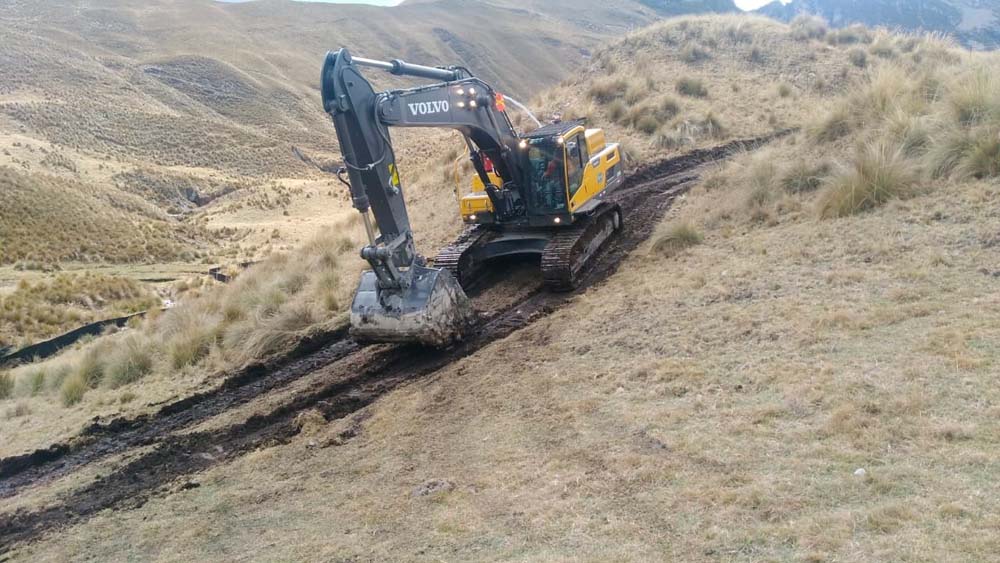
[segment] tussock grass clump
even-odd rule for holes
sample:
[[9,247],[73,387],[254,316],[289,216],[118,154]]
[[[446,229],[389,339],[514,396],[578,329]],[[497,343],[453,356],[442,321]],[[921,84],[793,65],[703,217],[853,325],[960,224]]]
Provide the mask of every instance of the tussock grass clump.
[[612,121],[619,122],[626,116],[627,109],[624,103],[619,100],[615,100],[607,105],[606,110],[608,116]]
[[854,48],[848,51],[848,58],[853,65],[859,68],[866,68],[868,65],[868,55],[866,51],[860,48]]
[[848,135],[852,132],[854,126],[850,109],[846,104],[840,103],[832,108],[823,118],[811,124],[808,128],[809,133],[819,142],[827,143],[835,141]]
[[790,24],[793,38],[797,40],[803,41],[811,39],[821,39],[825,38],[828,32],[828,24],[824,19],[818,16],[805,14],[801,14],[793,19]]
[[626,80],[619,78],[607,78],[609,79],[600,80],[592,84],[588,91],[589,96],[599,103],[605,104],[623,96],[628,89],[629,85]]
[[872,42],[874,37],[873,32],[864,26],[859,24],[855,24],[847,27],[831,31],[826,36],[827,42],[833,45],[867,44]]
[[676,82],[676,90],[679,94],[690,97],[699,98],[706,98],[708,95],[708,91],[703,81],[699,79],[691,77],[683,77]]
[[819,189],[832,170],[828,162],[814,163],[803,159],[792,163],[786,171],[781,181],[782,186],[786,192],[794,194],[803,194],[813,192]]
[[9,398],[13,395],[14,389],[14,379],[10,372],[5,371],[0,373],[0,400]]
[[152,372],[154,365],[154,358],[151,342],[143,334],[127,334],[117,342],[114,350],[107,359],[106,372],[107,384],[113,389],[136,381]]
[[697,44],[692,44],[684,48],[681,52],[680,56],[683,61],[688,64],[694,64],[711,58],[709,51],[703,47]]
[[685,222],[680,222],[667,227],[662,234],[656,237],[653,242],[652,251],[657,254],[666,257],[671,257],[686,249],[702,243],[703,237],[700,232],[690,224]]
[[994,74],[984,69],[979,69],[970,75],[951,82],[947,92],[948,105],[954,117],[960,125],[967,126],[977,125],[990,120],[1000,119],[1000,79],[996,78]]
[[849,167],[832,177],[820,201],[820,215],[825,218],[843,217],[878,207],[895,198],[904,197],[911,194],[919,176],[919,169],[915,163],[907,159],[902,148],[888,143],[880,142],[870,144],[860,149]]
[[87,389],[97,388],[104,378],[105,370],[105,354],[107,350],[104,342],[99,342],[91,346],[82,356],[77,366],[75,374],[85,384]]
[[88,389],[88,385],[84,377],[80,374],[76,373],[66,379],[61,386],[60,393],[61,400],[63,405],[68,407],[77,404],[82,400]]

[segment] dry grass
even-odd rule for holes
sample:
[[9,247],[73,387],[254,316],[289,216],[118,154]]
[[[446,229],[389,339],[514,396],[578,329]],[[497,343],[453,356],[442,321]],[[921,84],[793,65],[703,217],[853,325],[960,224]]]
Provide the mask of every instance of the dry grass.
[[[965,64],[916,43],[906,54],[921,53],[920,66],[879,70],[880,65],[918,65],[913,57],[873,58],[871,74],[848,68],[858,83],[821,95],[795,84],[803,99],[774,99],[774,80],[757,83],[757,67],[744,66],[740,91],[788,105],[789,124],[809,124],[819,102],[843,113],[844,135],[799,134],[759,151],[734,156],[679,203],[660,233],[688,224],[702,242],[656,261],[639,252],[607,283],[590,289],[547,318],[435,373],[396,390],[354,417],[328,422],[308,413],[299,420],[305,435],[289,444],[265,448],[198,474],[199,488],[159,497],[130,512],[103,514],[17,553],[28,560],[115,559],[126,545],[135,558],[156,558],[168,545],[175,558],[224,558],[247,550],[264,559],[627,560],[987,560],[1000,550],[994,473],[998,391],[993,374],[1000,356],[995,280],[980,269],[997,260],[999,190],[993,178],[969,181],[955,164],[934,187],[834,220],[819,220],[813,209],[844,177],[877,178],[899,164],[918,176],[905,187],[922,186],[932,172],[921,166],[947,130],[977,135],[978,126],[954,118],[945,96],[926,96],[929,77],[962,72]],[[830,78],[851,65],[840,46],[872,42],[876,35],[857,27],[835,33],[829,54],[815,41],[793,38],[789,28],[748,17],[673,21],[625,39],[632,49],[678,56],[662,46],[717,40],[712,63],[747,65],[753,43],[815,49],[817,71]],[[310,312],[287,308],[313,290],[292,274],[296,264],[275,262],[273,269],[226,291],[232,302],[205,294],[200,308],[221,319],[221,343],[235,325],[289,313],[289,325],[278,324],[277,335]],[[686,99],[678,122],[700,120],[715,108],[731,132],[760,131],[761,115],[745,111],[727,83],[702,75],[714,99]],[[616,123],[636,155],[658,154],[656,137]],[[622,45],[610,49],[608,67],[629,78],[642,62]],[[764,53],[765,65],[800,59],[796,50]],[[564,91],[578,91],[592,103],[586,84],[569,84]],[[581,111],[603,117],[604,108],[580,103]],[[208,358],[233,351],[217,341]],[[622,93],[623,105],[650,103]],[[888,147],[890,152],[859,150],[857,146]],[[302,385],[323,381],[322,369]],[[283,299],[268,280],[281,280]]]
[[829,218],[834,217],[842,217],[881,206],[893,199],[904,197],[911,194],[919,176],[919,171],[916,163],[908,160],[902,147],[881,143],[877,143],[862,148],[853,160],[851,168],[842,171],[830,178],[829,184],[819,203],[821,216]]
[[701,243],[704,237],[691,225],[686,223],[679,223],[671,225],[662,230],[662,234],[657,235],[653,237],[652,251],[662,256],[670,257],[685,249]]
[[[98,388],[117,389],[147,378],[168,379],[180,372],[192,373],[203,379],[255,360],[289,350],[309,331],[328,324],[345,322],[344,312],[355,277],[360,269],[360,260],[353,257],[353,249],[361,242],[356,223],[352,222],[315,239],[294,254],[278,254],[244,273],[232,285],[210,287],[201,291],[190,290],[182,303],[162,314],[153,314],[135,328],[95,340],[66,356],[20,368],[14,372],[23,396],[34,397],[33,401],[51,401],[56,397],[47,390],[59,390],[63,405],[70,406],[80,403],[90,391]],[[39,380],[51,382],[47,385],[35,383]]]
[[162,300],[150,287],[131,278],[92,273],[77,274],[64,273],[34,282],[22,280],[13,291],[0,297],[0,344],[24,345],[56,335],[93,321],[137,312],[159,307]]

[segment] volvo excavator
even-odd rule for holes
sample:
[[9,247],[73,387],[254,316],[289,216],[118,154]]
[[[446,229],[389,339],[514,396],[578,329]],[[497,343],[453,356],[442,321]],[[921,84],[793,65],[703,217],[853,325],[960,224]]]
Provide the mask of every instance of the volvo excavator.
[[[520,134],[507,115],[507,103],[528,110],[460,66],[434,67],[411,64],[400,60],[382,61],[353,57],[345,48],[327,53],[322,70],[321,91],[324,109],[332,117],[344,163],[338,175],[350,190],[353,207],[360,212],[369,242],[360,252],[372,269],[364,272],[351,307],[351,332],[358,340],[382,342],[412,342],[441,347],[461,339],[475,321],[473,308],[463,289],[481,275],[492,259],[530,254],[539,257],[545,286],[557,291],[571,290],[598,249],[622,227],[622,210],[606,197],[624,181],[619,144],[608,143],[602,130],[587,128],[582,121],[554,122]],[[454,243],[439,251],[431,265],[416,250],[390,134],[389,127],[426,127],[454,129],[463,136],[475,175],[470,184],[471,191],[459,199],[459,211],[467,227]],[[434,82],[427,85],[377,92],[361,72],[361,66]]]

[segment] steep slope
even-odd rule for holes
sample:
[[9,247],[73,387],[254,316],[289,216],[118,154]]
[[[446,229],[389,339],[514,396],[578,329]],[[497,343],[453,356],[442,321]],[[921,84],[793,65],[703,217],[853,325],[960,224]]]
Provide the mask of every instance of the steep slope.
[[914,31],[926,31],[944,33],[955,37],[967,45],[979,49],[993,49],[1000,46],[1000,6],[992,0],[924,0],[912,2],[901,2],[890,0],[795,0],[786,4],[776,1],[758,10],[765,15],[788,21],[803,13],[821,16],[834,25],[840,27],[855,23]]
[[[1000,83],[994,79],[998,56],[968,53],[934,39],[881,35],[893,57],[873,57],[866,71],[853,65],[850,47],[833,46],[790,26],[757,18],[725,17],[665,22],[608,48],[615,81],[635,77],[648,96],[610,96],[593,109],[603,115],[611,103],[651,105],[689,73],[706,84],[706,103],[737,104],[730,81],[759,103],[798,99],[804,107],[780,114],[802,130],[757,151],[737,153],[729,164],[684,173],[701,177],[676,204],[655,238],[626,260],[616,275],[572,298],[562,308],[437,369],[425,369],[430,353],[401,349],[394,360],[412,370],[402,382],[359,373],[360,387],[347,386],[333,374],[367,365],[357,356],[324,364],[319,353],[302,364],[321,363],[284,389],[181,432],[146,456],[194,468],[157,487],[14,553],[27,560],[150,558],[235,558],[249,550],[266,559],[602,561],[833,560],[989,560],[997,552],[996,423],[1000,393],[994,379],[1000,352],[998,281]],[[128,481],[131,458],[110,460],[0,504],[6,513],[20,507],[61,518],[64,498],[93,502],[88,494]],[[697,62],[676,56],[685,41],[703,47],[728,75],[711,82]],[[782,95],[774,79],[791,59],[811,88]],[[646,132],[625,122],[619,130],[647,160],[659,157]],[[593,80],[560,85],[586,101],[608,92],[597,72]],[[768,130],[762,115],[733,112],[727,130]],[[272,284],[287,283],[287,262],[273,264]],[[140,481],[159,467],[138,463],[133,474]],[[237,438],[201,444],[195,438]],[[692,144],[719,142],[693,135]],[[701,116],[704,106],[680,112]],[[276,445],[267,430],[281,430]]]

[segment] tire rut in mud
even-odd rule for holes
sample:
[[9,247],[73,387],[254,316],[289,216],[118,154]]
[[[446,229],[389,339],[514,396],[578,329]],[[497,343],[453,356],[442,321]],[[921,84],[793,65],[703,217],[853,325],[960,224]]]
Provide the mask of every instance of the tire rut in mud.
[[[608,242],[582,277],[579,289],[563,294],[542,291],[540,283],[511,306],[489,313],[466,340],[444,351],[404,345],[369,346],[362,349],[347,337],[282,369],[288,371],[275,381],[287,383],[318,368],[331,372],[317,390],[298,395],[264,415],[257,415],[226,428],[178,435],[168,433],[219,413],[227,407],[206,400],[139,424],[120,423],[125,430],[106,429],[105,442],[121,441],[122,446],[90,446],[76,452],[80,459],[72,459],[73,452],[62,455],[61,462],[51,460],[16,474],[21,486],[47,481],[93,461],[138,446],[153,445],[153,449],[86,486],[62,496],[56,504],[34,511],[20,510],[6,516],[0,526],[0,551],[40,538],[45,532],[83,521],[104,508],[127,509],[139,507],[155,495],[168,494],[174,481],[258,449],[289,442],[298,432],[294,416],[307,409],[319,410],[328,421],[342,418],[356,412],[398,386],[426,376],[556,310],[569,299],[611,276],[630,253],[647,240],[676,197],[686,192],[698,177],[698,166],[723,159],[735,150],[749,149],[774,139],[774,135],[692,152],[639,169],[612,199],[624,209],[625,224],[621,234]],[[264,389],[250,397],[232,402],[233,407],[268,391]],[[14,480],[0,481],[0,486],[13,486]]]

